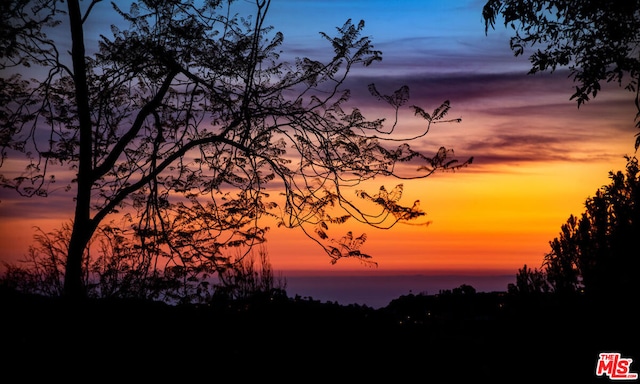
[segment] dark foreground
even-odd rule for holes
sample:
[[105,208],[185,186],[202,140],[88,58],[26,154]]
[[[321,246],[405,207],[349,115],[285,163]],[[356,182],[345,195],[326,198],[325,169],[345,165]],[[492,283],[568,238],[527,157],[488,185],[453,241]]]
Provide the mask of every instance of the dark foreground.
[[589,300],[583,297],[560,298],[554,296],[516,297],[501,293],[486,293],[428,296],[403,296],[381,309],[287,298],[201,306],[179,307],[133,300],[97,300],[75,305],[61,300],[5,292],[1,296],[1,334],[3,382],[56,382],[60,380],[85,383],[216,382],[293,382],[302,383],[335,382],[498,383],[599,383],[622,382],[595,374],[599,352],[615,352],[632,359],[631,372],[640,372],[638,303],[625,300]]

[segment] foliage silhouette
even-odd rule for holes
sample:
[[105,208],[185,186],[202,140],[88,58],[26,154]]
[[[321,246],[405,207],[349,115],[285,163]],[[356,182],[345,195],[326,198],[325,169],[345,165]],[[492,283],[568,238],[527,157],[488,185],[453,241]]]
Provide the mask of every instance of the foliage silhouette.
[[275,276],[265,247],[261,247],[257,261],[253,252],[249,257],[239,256],[237,262],[232,263],[233,268],[227,269],[219,273],[219,278],[220,282],[216,284],[212,300],[254,300],[258,297],[269,299],[276,297],[286,297],[286,279],[281,276],[277,277]]
[[[525,48],[540,47],[528,57],[532,65],[529,74],[547,71],[553,72],[559,67],[568,67],[572,78],[577,84],[575,92],[570,98],[576,100],[579,106],[595,97],[601,89],[601,81],[616,82],[635,94],[635,104],[637,108],[636,127],[640,129],[640,60],[638,56],[640,23],[640,1],[636,0],[619,1],[615,0],[571,0],[553,1],[487,0],[483,8],[482,15],[485,22],[485,32],[494,27],[498,17],[503,17],[505,27],[510,26],[515,33],[510,40],[510,46],[516,57],[525,53]],[[640,133],[636,133],[635,150],[640,146]]]
[[532,269],[528,268],[526,264],[521,268],[519,269],[516,278],[516,282],[508,285],[507,289],[509,293],[521,295],[525,295],[543,293],[549,293],[552,289],[552,288],[548,281],[544,270],[536,268]]
[[[184,278],[193,278],[193,272],[208,275],[229,267],[228,250],[239,249],[245,256],[253,246],[264,242],[272,219],[279,226],[298,228],[323,247],[334,262],[342,257],[354,257],[368,263],[371,257],[352,243],[335,246],[328,233],[329,227],[352,219],[381,228],[424,215],[417,203],[407,207],[400,205],[396,196],[359,194],[373,209],[349,198],[346,189],[379,176],[422,179],[439,170],[454,170],[472,162],[453,159],[451,150],[440,148],[432,155],[417,151],[408,146],[428,133],[432,124],[460,121],[444,119],[450,107],[447,100],[431,114],[417,106],[411,106],[417,117],[425,120],[423,132],[399,132],[398,112],[410,99],[407,86],[386,97],[370,84],[371,95],[387,103],[396,116],[388,125],[385,118],[366,119],[358,108],[349,107],[350,92],[343,83],[359,65],[366,67],[382,59],[363,32],[365,23],[348,20],[332,34],[320,33],[334,55],[325,61],[299,57],[292,63],[280,59],[284,35],[265,25],[270,1],[256,1],[248,12],[248,4],[232,1],[206,1],[201,6],[191,1],[133,2],[128,11],[111,4],[121,21],[111,27],[111,35],[87,36],[82,28],[96,18],[101,2],[93,0],[82,10],[78,0],[66,1],[67,11],[59,8],[62,3],[44,0],[3,2],[1,20],[0,146],[3,166],[8,158],[23,158],[24,172],[15,174],[12,169],[0,178],[1,184],[27,196],[46,196],[57,180],[73,191],[75,208],[65,262],[64,295],[71,297],[86,296],[83,275],[90,243],[107,230],[126,235],[139,251],[141,274],[156,273],[153,266],[160,265]],[[66,56],[68,41],[59,36],[70,28],[71,56]],[[71,170],[73,178],[60,177]]]
[[[266,249],[261,247],[256,259],[254,250],[248,255],[238,255],[236,260],[232,258],[226,269],[218,268],[216,276],[205,272],[204,268],[183,268],[176,266],[161,268],[145,265],[149,258],[145,256],[144,250],[134,244],[116,228],[106,226],[98,229],[100,235],[95,238],[101,243],[94,248],[100,249],[99,256],[88,255],[84,260],[83,284],[89,299],[129,299],[155,301],[176,305],[191,304],[207,304],[233,301],[286,296],[286,280],[281,276],[275,276]],[[6,270],[0,277],[0,288],[27,294],[55,297],[63,296],[64,284],[65,259],[72,227],[70,223],[65,223],[61,229],[48,233],[38,229],[28,253],[18,264],[4,263]]]
[[640,283],[637,278],[640,265],[637,241],[640,235],[640,178],[637,157],[627,157],[626,172],[610,172],[611,183],[598,190],[594,196],[587,199],[585,206],[586,210],[579,218],[572,215],[563,226],[559,237],[550,242],[551,250],[545,257],[544,266],[548,280],[557,292],[584,290],[587,293],[595,295],[632,295],[637,298],[640,293]]
[[[602,382],[595,375],[595,356],[605,348],[614,348],[627,356],[637,358],[637,309],[614,300],[607,306],[594,306],[587,301],[550,294],[524,297],[503,292],[472,292],[470,285],[432,295],[422,294],[401,296],[380,309],[307,300],[282,298],[235,301],[223,306],[190,304],[173,306],[147,300],[121,299],[89,300],[69,312],[69,302],[58,298],[24,295],[0,289],[0,302],[7,331],[3,335],[3,346],[7,352],[5,374],[25,379],[70,370],[68,377],[86,377],[86,372],[96,372],[103,379],[127,378],[152,380],[174,378],[184,382],[203,378],[201,366],[213,366],[223,374],[227,372],[258,381],[274,371],[283,379],[299,380],[301,370],[320,378],[346,378],[371,379],[386,376],[399,380],[415,378],[418,374],[429,382],[466,383],[479,380],[497,383],[540,383],[552,379],[562,382]],[[187,362],[167,362],[169,369],[155,368],[158,359],[190,351]],[[58,352],[58,345],[73,346],[63,353]],[[370,369],[372,359],[378,366]],[[69,358],[75,363],[69,368]]]
[[554,293],[564,295],[571,295],[584,293],[593,298],[609,298],[619,296],[637,298],[640,294],[640,285],[637,276],[640,265],[637,242],[640,235],[640,177],[637,158],[627,156],[626,171],[610,172],[611,183],[597,190],[595,195],[586,200],[584,213],[578,217],[571,215],[561,227],[560,235],[549,242],[551,251],[546,254],[541,269],[524,267],[517,272],[516,283],[508,286],[508,292],[524,295],[535,293]]

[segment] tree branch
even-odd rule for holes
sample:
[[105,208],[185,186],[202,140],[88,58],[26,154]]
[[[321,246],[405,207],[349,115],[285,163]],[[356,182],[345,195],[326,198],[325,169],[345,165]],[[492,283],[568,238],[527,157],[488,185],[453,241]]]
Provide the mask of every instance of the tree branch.
[[154,112],[161,102],[168,91],[173,80],[178,72],[174,70],[172,70],[164,81],[158,92],[151,101],[142,107],[129,131],[121,137],[102,164],[94,169],[92,181],[95,181],[106,174],[115,163],[126,147],[136,136],[140,130],[146,118]]

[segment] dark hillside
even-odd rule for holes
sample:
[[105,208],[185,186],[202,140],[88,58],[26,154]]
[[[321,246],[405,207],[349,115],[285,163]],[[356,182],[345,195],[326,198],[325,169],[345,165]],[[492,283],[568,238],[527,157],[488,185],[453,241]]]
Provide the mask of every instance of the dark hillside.
[[197,378],[208,381],[278,380],[304,382],[327,380],[336,381],[392,378],[391,383],[412,378],[424,383],[485,382],[533,383],[550,382],[609,382],[608,378],[594,376],[598,352],[613,351],[634,359],[633,371],[639,371],[638,315],[625,303],[609,303],[602,307],[580,297],[565,298],[542,296],[526,299],[501,293],[476,293],[471,295],[403,296],[381,309],[286,298],[227,303],[211,306],[171,306],[159,303],[130,300],[95,300],[73,305],[62,300],[4,292],[2,296],[2,335],[4,371],[19,382],[76,378],[84,382],[163,381],[190,382]]

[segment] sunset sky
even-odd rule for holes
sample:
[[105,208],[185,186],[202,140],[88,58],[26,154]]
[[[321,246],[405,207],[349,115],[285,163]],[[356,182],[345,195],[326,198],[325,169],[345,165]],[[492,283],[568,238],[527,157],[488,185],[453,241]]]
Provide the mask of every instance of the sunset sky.
[[[475,157],[472,165],[455,173],[440,173],[420,181],[405,183],[404,203],[419,199],[431,226],[398,226],[385,232],[364,228],[353,233],[365,232],[370,236],[363,249],[378,261],[377,271],[361,273],[416,272],[516,273],[521,266],[539,267],[549,248],[548,242],[557,236],[570,214],[582,214],[584,201],[609,180],[608,171],[625,169],[624,154],[634,154],[634,110],[632,94],[614,84],[580,109],[569,98],[575,88],[566,71],[553,74],[526,75],[530,67],[527,56],[515,58],[509,48],[509,31],[500,24],[486,35],[481,15],[483,1],[313,1],[275,1],[272,6],[272,23],[285,33],[285,41],[299,47],[300,54],[314,55],[320,41],[316,30],[331,31],[332,26],[340,26],[347,19],[365,19],[365,32],[372,37],[375,47],[383,52],[383,61],[362,72],[351,90],[364,96],[358,105],[373,103],[371,109],[382,105],[368,96],[366,85],[374,81],[380,90],[390,93],[405,83],[411,88],[411,103],[431,110],[448,98],[452,106],[449,116],[462,118],[462,123],[438,128],[428,135],[434,150],[441,145],[453,148],[460,159]],[[287,242],[279,242],[275,232],[270,241],[269,252],[275,266],[280,268],[327,271],[366,270],[357,260],[342,260],[333,266],[301,236],[298,246],[290,247],[294,233],[286,232]],[[373,192],[381,185],[393,188],[395,180],[380,180],[370,186]]]
[[[615,84],[606,86],[598,97],[579,108],[569,99],[574,87],[565,70],[550,74],[527,75],[529,50],[521,57],[515,58],[509,48],[509,32],[500,24],[485,36],[481,11],[484,1],[321,1],[273,0],[268,22],[285,35],[284,54],[294,56],[322,57],[331,53],[318,31],[331,33],[348,19],[366,21],[365,34],[371,36],[375,48],[383,51],[383,60],[355,74],[349,84],[354,94],[353,102],[367,114],[383,116],[391,112],[367,93],[367,85],[373,82],[382,93],[390,93],[404,85],[410,86],[411,103],[431,110],[447,99],[453,106],[448,116],[463,118],[460,124],[438,126],[427,137],[426,144],[436,150],[443,145],[454,150],[459,159],[475,157],[472,165],[455,173],[439,173],[420,181],[404,182],[405,192],[402,201],[407,205],[418,199],[431,224],[427,226],[400,225],[385,231],[345,224],[341,230],[369,235],[362,251],[374,256],[378,268],[371,268],[355,260],[341,260],[334,266],[322,250],[297,230],[272,230],[267,245],[273,268],[287,276],[310,274],[366,275],[403,274],[513,274],[524,265],[539,268],[552,240],[570,215],[582,213],[585,200],[609,181],[607,172],[625,169],[624,154],[634,155],[634,114],[633,95]],[[0,190],[0,260],[13,262],[26,253],[36,225],[49,229],[72,217],[70,194],[59,192],[48,198],[21,199],[9,190]],[[374,193],[383,184],[389,189],[401,181],[389,179],[377,179],[366,186]],[[111,13],[109,3],[98,4],[106,16],[90,26],[95,29],[107,26]],[[409,128],[421,122],[409,116],[404,120]],[[10,159],[3,167],[12,167]]]

